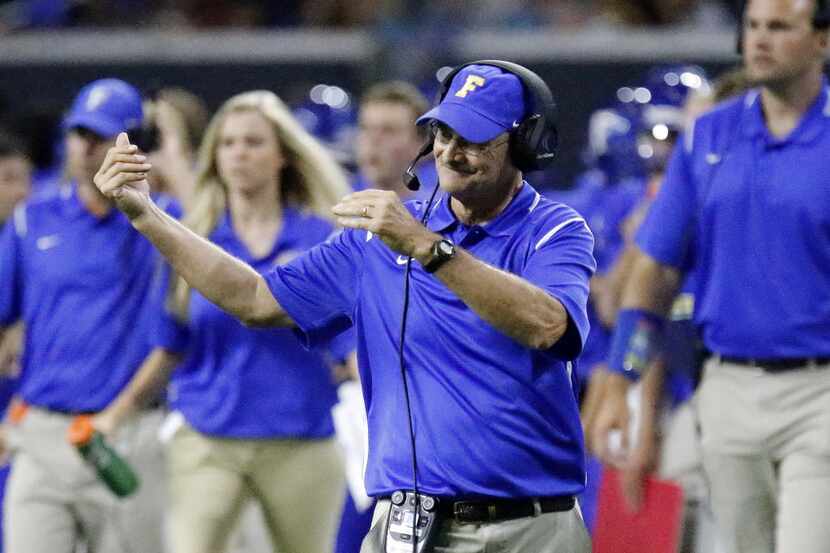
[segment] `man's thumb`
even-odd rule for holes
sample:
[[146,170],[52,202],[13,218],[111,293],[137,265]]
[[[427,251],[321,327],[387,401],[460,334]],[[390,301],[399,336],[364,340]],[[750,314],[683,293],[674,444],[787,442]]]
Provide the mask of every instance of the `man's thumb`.
[[126,132],[122,132],[118,134],[116,141],[116,146],[129,146],[130,142],[128,136]]

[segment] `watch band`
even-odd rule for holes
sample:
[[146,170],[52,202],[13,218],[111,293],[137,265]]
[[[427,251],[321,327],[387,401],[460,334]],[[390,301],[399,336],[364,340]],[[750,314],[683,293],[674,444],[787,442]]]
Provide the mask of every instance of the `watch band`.
[[425,271],[428,273],[433,273],[455,256],[456,249],[454,244],[449,239],[440,239],[433,243],[431,250],[431,260],[423,266]]

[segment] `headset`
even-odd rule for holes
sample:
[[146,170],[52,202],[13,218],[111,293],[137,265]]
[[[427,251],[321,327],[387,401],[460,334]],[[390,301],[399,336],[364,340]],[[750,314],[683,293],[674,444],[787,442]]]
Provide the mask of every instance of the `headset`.
[[[479,60],[457,66],[445,76],[441,83],[435,103],[439,104],[449,92],[453,78],[464,68],[473,65],[487,65],[497,67],[516,76],[522,83],[528,113],[515,129],[510,132],[509,150],[512,162],[519,170],[526,172],[544,169],[552,163],[559,143],[556,122],[556,104],[551,91],[542,78],[527,68],[511,62],[499,60]],[[398,352],[400,373],[402,380],[410,442],[416,513],[420,508],[421,497],[419,489],[417,456],[409,387],[404,356],[404,347],[410,299],[410,280],[412,257],[408,257],[404,277],[404,294]],[[431,129],[423,146],[403,174],[403,180],[408,189],[418,191],[421,185],[415,171],[416,163],[433,150],[435,130]],[[424,207],[420,222],[426,224],[439,186],[437,182]],[[419,539],[415,526],[417,517],[413,517],[412,538],[411,544],[413,553],[417,552]]]
[[[441,82],[435,104],[440,104],[448,93],[454,77],[463,69],[471,65],[487,65],[497,67],[517,77],[521,82],[524,90],[528,113],[515,129],[510,132],[509,150],[512,162],[520,171],[527,172],[544,169],[553,162],[559,143],[559,136],[557,126],[557,106],[550,88],[539,75],[525,67],[515,63],[502,60],[477,60],[457,66],[448,73]],[[416,157],[404,173],[405,184],[412,190],[418,190],[420,185],[414,173],[414,167],[419,159],[432,151],[435,131],[432,131]]]
[[[828,0],[816,0],[815,10],[813,16],[812,23],[814,30],[826,30],[830,28],[830,5],[828,5]],[[743,55],[743,20],[748,1],[746,0],[740,3],[738,13],[737,23],[736,54]]]

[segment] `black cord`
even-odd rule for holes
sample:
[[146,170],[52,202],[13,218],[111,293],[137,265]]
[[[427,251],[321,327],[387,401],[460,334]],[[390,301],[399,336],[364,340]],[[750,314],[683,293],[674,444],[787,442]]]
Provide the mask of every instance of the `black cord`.
[[[404,390],[409,432],[411,447],[411,455],[413,474],[413,485],[415,497],[415,510],[412,525],[413,546],[411,550],[415,553],[418,540],[417,531],[417,521],[420,510],[420,497],[418,483],[416,444],[408,383],[405,367],[404,352],[404,346],[406,331],[406,326],[410,296],[410,280],[412,257],[408,255],[405,272],[404,297],[399,344],[399,363]],[[440,184],[437,181],[426,205],[420,221],[422,225],[426,225],[432,205]]]

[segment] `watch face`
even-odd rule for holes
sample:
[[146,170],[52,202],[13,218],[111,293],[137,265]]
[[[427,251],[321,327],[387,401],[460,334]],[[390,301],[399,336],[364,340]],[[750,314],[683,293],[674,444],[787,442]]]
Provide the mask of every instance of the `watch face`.
[[439,250],[442,255],[446,255],[448,256],[453,254],[454,248],[453,244],[447,241],[441,241],[438,246]]

